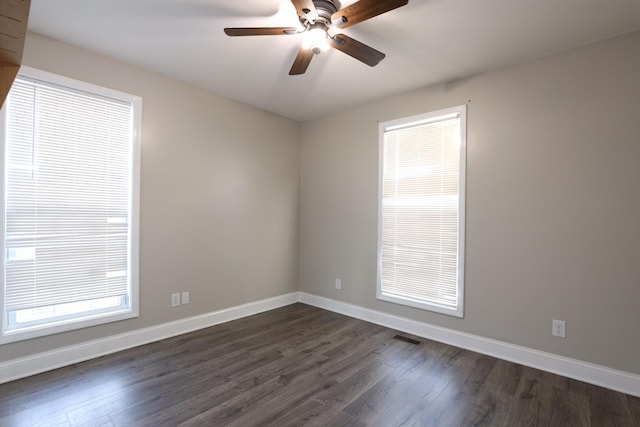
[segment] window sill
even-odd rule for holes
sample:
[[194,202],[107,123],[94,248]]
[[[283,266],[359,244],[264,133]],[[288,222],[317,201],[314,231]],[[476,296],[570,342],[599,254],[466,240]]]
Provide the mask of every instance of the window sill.
[[116,312],[104,313],[96,315],[50,323],[45,325],[41,325],[11,330],[4,330],[3,334],[0,338],[0,344],[4,344],[70,331],[119,321],[138,317],[138,310],[137,309],[129,309]]

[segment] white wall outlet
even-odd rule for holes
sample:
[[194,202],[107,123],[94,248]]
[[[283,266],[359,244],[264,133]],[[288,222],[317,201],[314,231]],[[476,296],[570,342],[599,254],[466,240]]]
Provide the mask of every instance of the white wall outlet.
[[566,322],[562,320],[554,320],[556,319],[552,320],[552,335],[556,337],[566,338]]
[[180,293],[172,293],[171,296],[171,307],[175,307],[180,306]]
[[335,284],[336,289],[340,290],[341,288],[342,290],[342,286],[341,279],[336,279]]
[[188,304],[190,301],[190,295],[189,291],[184,291],[182,292],[181,293],[181,304]]

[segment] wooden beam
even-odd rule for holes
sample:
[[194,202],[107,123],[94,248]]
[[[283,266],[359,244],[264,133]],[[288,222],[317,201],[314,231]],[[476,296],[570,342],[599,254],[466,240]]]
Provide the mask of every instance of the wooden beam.
[[2,105],[9,91],[21,64],[26,36],[28,18],[31,0],[0,0],[0,105]]
[[0,64],[0,105],[3,105],[11,87],[20,67],[19,65],[9,64]]

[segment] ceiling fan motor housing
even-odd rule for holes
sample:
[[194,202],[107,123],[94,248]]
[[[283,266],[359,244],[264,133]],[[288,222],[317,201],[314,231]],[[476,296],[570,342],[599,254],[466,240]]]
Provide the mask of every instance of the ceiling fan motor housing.
[[[314,22],[323,22],[327,27],[331,25],[331,16],[339,10],[339,5],[336,1],[330,0],[313,0],[313,4],[315,7],[318,15]],[[306,25],[305,21],[302,23]],[[313,22],[309,22],[310,24]]]

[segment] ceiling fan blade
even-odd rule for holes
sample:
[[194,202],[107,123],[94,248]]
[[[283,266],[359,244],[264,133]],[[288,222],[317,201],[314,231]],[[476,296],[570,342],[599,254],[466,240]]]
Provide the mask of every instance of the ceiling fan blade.
[[378,64],[381,60],[385,58],[385,54],[373,48],[358,41],[343,34],[338,34],[329,39],[329,42],[332,47],[372,67]]
[[296,34],[300,31],[293,27],[249,27],[247,28],[225,28],[224,31],[228,36],[249,36],[272,35],[283,35]]
[[299,51],[289,72],[289,75],[299,75],[305,73],[312,59],[315,54],[309,49],[305,49],[303,46]]
[[331,20],[340,28],[345,28],[408,4],[408,0],[361,0],[333,14]]
[[314,20],[318,17],[318,14],[315,6],[312,0],[291,0],[297,11],[300,18]]

